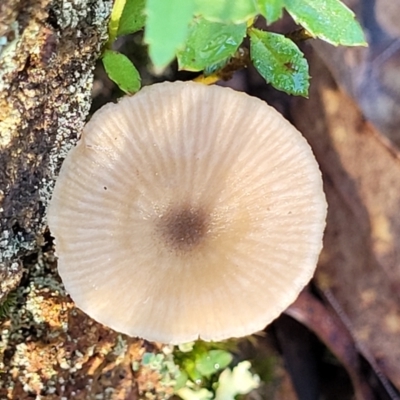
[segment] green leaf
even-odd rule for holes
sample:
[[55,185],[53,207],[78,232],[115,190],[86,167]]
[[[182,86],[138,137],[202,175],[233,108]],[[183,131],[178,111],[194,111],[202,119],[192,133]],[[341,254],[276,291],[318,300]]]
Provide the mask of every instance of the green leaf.
[[119,25],[121,16],[122,15],[126,0],[115,0],[112,10],[108,27],[108,30],[109,38],[107,43],[109,48],[110,47],[111,47],[116,38]]
[[118,29],[117,36],[125,35],[136,32],[143,28],[145,24],[145,4],[146,0],[126,0],[125,6],[122,13],[119,23]]
[[250,55],[254,65],[263,78],[269,83],[277,89],[293,95],[301,95],[307,98],[309,83],[308,64],[303,54],[295,44],[289,39],[279,34],[262,31],[254,28],[250,30]]
[[244,22],[256,15],[258,11],[254,0],[195,0],[196,6],[195,13],[201,15],[205,18],[211,21],[222,22],[228,22],[239,23]]
[[200,71],[212,64],[221,62],[234,54],[242,41],[246,33],[246,24],[226,24],[208,21],[202,18],[196,18],[190,26],[188,38],[184,49],[178,52],[178,58],[179,68],[191,71]]
[[284,0],[286,9],[295,21],[297,23],[301,25],[312,35],[334,45],[355,46],[366,46],[367,44],[361,27],[354,17],[354,13],[345,5],[340,0]]
[[110,79],[118,85],[121,90],[127,93],[132,94],[136,92],[140,89],[141,85],[141,81],[140,76],[137,70],[130,60],[124,55],[118,52],[110,50],[106,50],[103,55],[102,61],[106,72]]
[[226,368],[230,364],[232,360],[232,356],[230,353],[223,350],[210,350],[209,352],[203,355],[196,360],[196,368],[199,373],[203,376],[208,378],[220,370]]
[[257,0],[257,4],[259,8],[260,13],[266,18],[268,24],[271,24],[276,21],[282,17],[284,4],[284,0]]
[[202,381],[202,376],[197,369],[195,361],[187,358],[183,361],[182,366],[183,371],[186,373],[193,382]]
[[145,34],[145,40],[149,45],[149,55],[154,65],[158,68],[164,68],[168,63],[172,61],[176,52],[179,47],[183,46],[188,32],[189,24],[192,18],[194,10],[194,0],[148,0],[146,8],[147,20]]

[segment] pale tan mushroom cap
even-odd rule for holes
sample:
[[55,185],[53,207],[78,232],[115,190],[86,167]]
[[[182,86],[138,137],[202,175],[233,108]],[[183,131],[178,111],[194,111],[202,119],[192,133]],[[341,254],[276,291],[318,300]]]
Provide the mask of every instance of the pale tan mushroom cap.
[[79,308],[98,321],[122,333],[165,343],[184,343],[195,339],[218,340],[246,335],[262,329],[291,304],[313,275],[321,248],[326,211],[320,171],[309,146],[300,133],[277,112],[260,100],[230,89],[187,82],[160,83],[145,88],[133,97],[125,97],[117,104],[109,104],[98,111],[87,125],[78,144],[69,154],[62,167],[48,213],[48,222],[56,241],[59,272],[67,290]]

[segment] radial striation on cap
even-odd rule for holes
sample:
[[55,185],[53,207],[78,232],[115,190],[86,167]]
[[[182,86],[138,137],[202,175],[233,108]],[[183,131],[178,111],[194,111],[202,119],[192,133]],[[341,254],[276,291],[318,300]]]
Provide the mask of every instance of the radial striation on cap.
[[48,212],[48,222],[55,239],[59,273],[75,304],[94,319],[122,333],[165,343],[183,343],[197,339],[216,340],[243,336],[262,329],[290,305],[313,275],[321,248],[326,214],[326,205],[319,168],[308,144],[299,132],[277,112],[262,101],[231,89],[188,82],[159,83],[143,89],[133,97],[125,97],[117,104],[108,104],[96,112],[85,128],[78,144],[68,155],[62,167]]

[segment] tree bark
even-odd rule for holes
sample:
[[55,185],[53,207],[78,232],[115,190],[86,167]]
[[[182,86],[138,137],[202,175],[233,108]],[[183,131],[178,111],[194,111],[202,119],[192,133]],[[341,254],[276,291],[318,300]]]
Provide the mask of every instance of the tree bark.
[[45,212],[62,160],[79,135],[89,110],[94,66],[107,35],[107,22],[111,8],[111,0],[2,0],[0,7],[0,296],[0,301],[19,284],[26,256],[36,252],[44,242],[43,237],[46,227]]

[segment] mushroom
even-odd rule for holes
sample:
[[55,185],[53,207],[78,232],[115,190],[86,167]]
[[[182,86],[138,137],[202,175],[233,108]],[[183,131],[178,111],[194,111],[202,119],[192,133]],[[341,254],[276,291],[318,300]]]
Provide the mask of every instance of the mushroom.
[[132,97],[125,97],[116,104],[108,104],[96,112],[86,126],[76,147],[71,150],[63,164],[48,211],[48,224],[55,238],[59,274],[76,305],[97,321],[125,334],[159,342],[177,344],[200,338],[209,341],[244,336],[261,330],[291,304],[313,275],[321,248],[326,214],[326,205],[319,168],[308,144],[299,132],[276,111],[261,100],[231,89],[190,82],[165,82],[146,87]]

